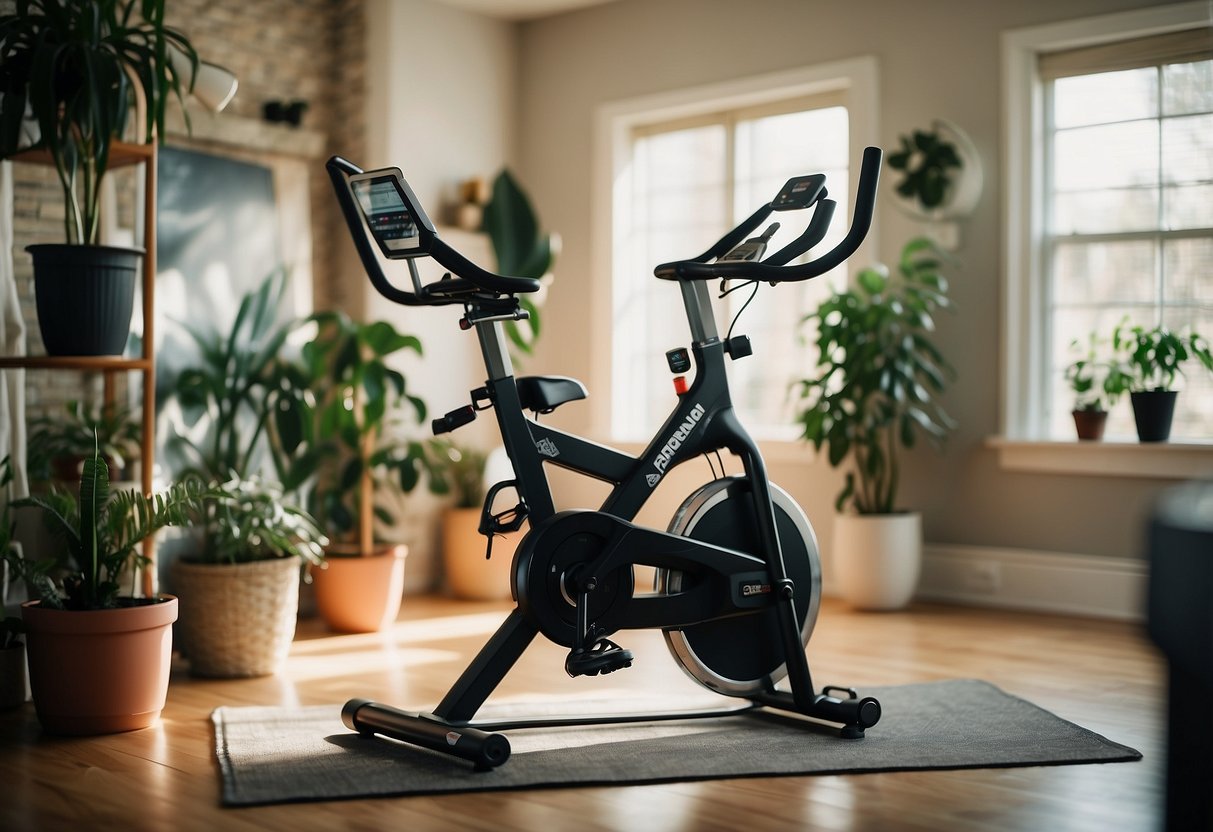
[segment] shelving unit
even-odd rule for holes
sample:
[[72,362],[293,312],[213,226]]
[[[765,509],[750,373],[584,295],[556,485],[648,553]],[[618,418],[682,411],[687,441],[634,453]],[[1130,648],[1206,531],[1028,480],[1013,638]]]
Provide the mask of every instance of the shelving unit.
[[[151,494],[154,465],[155,396],[154,300],[156,267],[156,224],[157,146],[154,142],[146,144],[115,142],[111,145],[109,165],[111,169],[143,164],[145,168],[144,187],[144,249],[141,291],[143,319],[142,356],[135,358],[100,356],[0,356],[0,369],[17,368],[40,370],[68,370],[102,372],[104,381],[103,392],[106,405],[112,405],[115,397],[114,380],[117,373],[138,371],[142,376],[141,489],[146,494]],[[143,572],[143,592],[151,596],[157,589],[153,538],[147,538],[143,544],[143,553],[151,563]],[[12,157],[13,161],[41,164],[54,164],[47,150],[23,152]]]

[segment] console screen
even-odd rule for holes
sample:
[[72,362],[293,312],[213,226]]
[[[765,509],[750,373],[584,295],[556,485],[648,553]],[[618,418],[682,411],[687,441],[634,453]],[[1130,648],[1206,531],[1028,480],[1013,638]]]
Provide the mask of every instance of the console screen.
[[402,198],[395,179],[389,175],[350,183],[370,230],[381,247],[390,250],[404,250],[416,248],[420,245],[417,226]]

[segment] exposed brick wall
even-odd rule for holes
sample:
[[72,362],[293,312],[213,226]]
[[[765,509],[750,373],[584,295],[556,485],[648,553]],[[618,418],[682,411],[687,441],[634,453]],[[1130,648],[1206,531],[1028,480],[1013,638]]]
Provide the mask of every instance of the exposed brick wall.
[[[241,84],[226,112],[249,119],[260,119],[263,103],[269,100],[304,100],[310,103],[302,124],[324,135],[327,152],[313,162],[310,181],[315,302],[318,307],[339,305],[358,315],[357,292],[342,289],[343,262],[350,262],[348,243],[333,243],[348,236],[341,225],[321,163],[330,152],[357,156],[364,143],[365,61],[363,0],[168,0],[168,22],[186,33],[202,58],[234,71]],[[63,202],[57,179],[52,168],[14,164],[14,267],[32,354],[43,353],[33,298],[32,266],[24,247],[35,242],[63,242]],[[80,398],[82,389],[99,398],[100,380],[76,373],[35,371],[27,373],[27,399],[30,416],[57,411],[65,400]]]

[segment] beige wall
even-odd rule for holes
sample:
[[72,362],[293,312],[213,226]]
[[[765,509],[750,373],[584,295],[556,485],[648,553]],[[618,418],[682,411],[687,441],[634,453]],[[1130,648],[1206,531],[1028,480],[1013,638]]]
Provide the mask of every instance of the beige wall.
[[[460,182],[474,176],[491,177],[515,157],[518,29],[512,24],[421,0],[368,0],[366,14],[368,74],[366,94],[366,157],[356,161],[365,168],[392,166],[400,167],[434,222],[445,225]],[[391,321],[400,330],[420,337],[426,357],[406,356],[397,366],[407,376],[410,392],[422,397],[436,416],[469,402],[468,391],[483,384],[485,375],[474,335],[458,329],[459,307],[417,309],[394,305],[381,298],[368,283],[359,266],[351,269],[361,294],[365,318]],[[409,495],[395,513],[401,524],[394,535],[411,545],[405,585],[410,591],[431,586],[439,580],[437,535],[439,513],[444,503],[420,489]],[[492,253],[484,237],[443,228],[442,237],[477,262],[492,266]],[[459,431],[457,441],[488,446],[493,442],[491,417]],[[407,271],[399,263],[386,267],[390,280],[407,287]],[[425,280],[441,278],[441,270],[429,260],[420,263]],[[428,421],[410,430],[414,436],[429,436]]]
[[[1128,557],[1139,555],[1146,511],[1165,481],[1129,478],[1018,474],[1002,471],[983,441],[998,431],[1001,267],[1000,98],[1000,33],[1005,30],[1150,5],[1139,0],[1023,0],[1012,2],[864,0],[848,3],[801,0],[626,0],[521,26],[519,126],[520,172],[535,195],[543,221],[563,234],[564,247],[545,319],[548,328],[535,363],[546,371],[581,377],[593,390],[606,382],[591,377],[592,349],[603,347],[586,338],[586,314],[605,315],[607,310],[587,308],[591,293],[591,169],[594,114],[601,105],[640,96],[865,55],[879,59],[881,141],[888,149],[900,134],[941,116],[970,132],[982,155],[987,185],[976,213],[965,225],[953,287],[960,314],[942,321],[939,341],[960,374],[946,404],[962,425],[943,455],[915,451],[903,482],[903,503],[924,510],[927,540]],[[832,501],[840,478],[822,461],[812,462],[806,448],[799,459],[772,462],[772,476],[803,503],[828,548]],[[916,229],[886,205],[880,208],[878,251],[891,258]],[[575,430],[589,427],[589,409],[571,404],[555,420]],[[588,503],[591,496],[566,477],[556,480],[565,503]],[[671,485],[651,519],[656,520],[681,498]]]

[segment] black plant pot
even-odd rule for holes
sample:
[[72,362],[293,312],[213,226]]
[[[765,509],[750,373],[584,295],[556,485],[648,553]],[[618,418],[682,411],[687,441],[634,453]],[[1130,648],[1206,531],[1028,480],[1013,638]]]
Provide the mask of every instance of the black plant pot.
[[135,287],[143,253],[142,249],[55,244],[44,244],[26,247],[34,259],[35,295],[40,329],[47,354],[54,356],[80,356],[121,355],[129,337]]
[[1176,399],[1178,391],[1153,390],[1130,393],[1139,442],[1166,442],[1170,435]]

